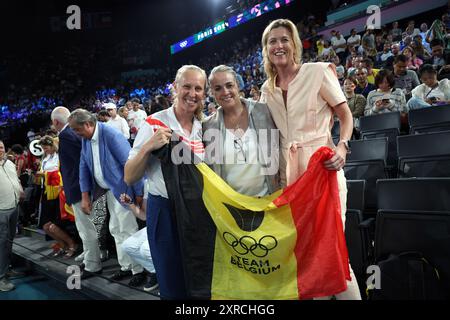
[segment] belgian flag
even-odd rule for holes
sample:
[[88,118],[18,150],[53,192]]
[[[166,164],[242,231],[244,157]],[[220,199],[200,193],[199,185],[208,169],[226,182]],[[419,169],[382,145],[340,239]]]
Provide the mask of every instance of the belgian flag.
[[204,163],[197,161],[174,165],[173,156],[180,158],[193,152],[178,146],[187,144],[173,142],[159,153],[164,177],[177,223],[187,290],[192,298],[213,299],[305,299],[336,294],[346,290],[346,280],[350,280],[347,250],[341,217],[336,172],[326,170],[321,163],[332,156],[333,151],[326,147],[320,148],[311,158],[306,172],[292,185],[269,196],[260,198],[243,195],[236,192]]

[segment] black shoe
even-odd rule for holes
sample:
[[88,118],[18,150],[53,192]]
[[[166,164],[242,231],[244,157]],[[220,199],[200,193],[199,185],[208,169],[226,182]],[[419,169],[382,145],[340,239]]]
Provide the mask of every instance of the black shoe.
[[81,274],[80,279],[82,280],[92,277],[96,275],[98,275],[102,274],[103,269],[98,270],[100,271],[92,272],[88,271],[83,269],[81,272]]
[[110,279],[115,281],[119,281],[125,278],[133,276],[132,275],[132,271],[130,270],[125,271],[119,270],[110,277]]
[[144,284],[146,280],[146,276],[144,272],[140,272],[142,273],[138,273],[134,275],[133,275],[128,284],[129,286],[134,287],[138,287]]
[[145,284],[143,289],[144,291],[149,292],[154,290],[158,288],[159,286],[156,275],[155,273],[150,273],[149,276],[147,283]]

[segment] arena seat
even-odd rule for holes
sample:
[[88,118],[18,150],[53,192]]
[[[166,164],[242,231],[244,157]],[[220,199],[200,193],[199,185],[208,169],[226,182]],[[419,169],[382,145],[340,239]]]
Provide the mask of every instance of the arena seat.
[[365,196],[365,208],[376,208],[376,180],[381,179],[388,178],[386,166],[388,139],[386,137],[382,138],[362,140],[353,140],[349,141],[351,152],[347,157],[347,161],[344,167],[346,178],[352,180],[366,180]]
[[408,115],[408,119],[410,128],[410,134],[446,131],[450,130],[450,105],[444,105],[440,106],[435,106],[427,108],[418,109],[409,111]]
[[347,187],[348,191],[347,196],[347,206],[345,228],[345,233],[350,262],[361,291],[362,296],[364,296],[366,274],[366,270],[369,264],[370,258],[372,251],[368,229],[373,221],[373,217],[370,221],[364,221],[363,215],[364,205],[365,180],[347,180]]
[[450,131],[418,134],[397,137],[397,143],[399,160],[398,171],[398,177],[450,177],[450,142]]
[[400,112],[390,112],[377,115],[366,116],[360,117],[360,125],[361,139],[370,139],[382,137],[388,137],[388,147],[387,164],[391,169],[395,169],[397,166],[397,147],[396,145],[397,141],[397,137],[400,133],[401,121],[400,116]]

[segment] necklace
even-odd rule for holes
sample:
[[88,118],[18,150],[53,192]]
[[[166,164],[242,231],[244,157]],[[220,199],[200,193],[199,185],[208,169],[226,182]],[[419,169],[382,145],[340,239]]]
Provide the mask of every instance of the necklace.
[[225,114],[224,113],[224,118],[228,123],[229,124],[225,126],[232,131],[234,135],[241,138],[244,132],[244,126],[241,126],[242,118],[243,120],[243,115],[246,115],[246,110],[245,105],[242,105],[242,110],[238,116],[236,121],[230,121],[230,118],[225,116]]

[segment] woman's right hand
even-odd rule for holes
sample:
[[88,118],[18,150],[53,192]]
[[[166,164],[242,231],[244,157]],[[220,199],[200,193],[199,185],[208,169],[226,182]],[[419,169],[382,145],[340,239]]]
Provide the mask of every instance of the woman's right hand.
[[159,128],[150,139],[150,140],[145,143],[143,147],[147,149],[148,153],[159,149],[170,142],[170,139],[172,135],[172,131],[168,128]]

